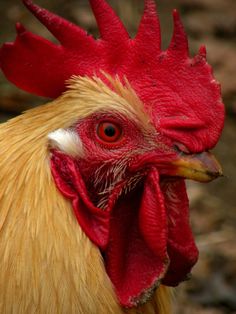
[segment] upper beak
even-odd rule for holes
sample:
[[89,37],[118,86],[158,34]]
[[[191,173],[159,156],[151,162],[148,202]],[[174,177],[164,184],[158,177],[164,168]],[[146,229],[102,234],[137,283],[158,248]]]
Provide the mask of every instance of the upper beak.
[[174,167],[171,171],[171,175],[178,176],[202,182],[207,182],[211,181],[216,178],[223,175],[222,169],[219,163],[214,156],[214,155],[209,152],[201,152],[203,153],[189,155],[185,154],[182,154],[170,164]]

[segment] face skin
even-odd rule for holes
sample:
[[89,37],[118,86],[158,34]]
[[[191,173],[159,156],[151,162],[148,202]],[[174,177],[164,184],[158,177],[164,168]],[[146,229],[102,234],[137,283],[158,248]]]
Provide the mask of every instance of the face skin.
[[[146,164],[133,172],[132,167],[140,155],[147,156],[155,150],[161,159],[175,153],[170,151],[166,145],[156,143],[157,135],[155,131],[147,133],[134,123],[118,113],[114,112],[112,115],[107,113],[94,115],[85,120],[78,123],[75,130],[84,144],[85,158],[81,158],[79,162],[82,175],[92,195],[97,197],[98,207],[106,207],[105,200],[109,195],[114,187],[122,181],[125,181],[124,189],[127,190],[134,188],[136,183],[142,178],[146,171]],[[94,176],[88,175],[94,172]]]
[[[138,125],[119,114],[114,112],[113,114],[96,114],[78,123],[75,128],[76,132],[84,145],[83,146],[85,156],[79,160],[81,172],[92,197],[94,197],[96,205],[103,208],[106,204],[106,198],[115,186],[122,181],[125,181],[124,189],[127,190],[134,188],[136,183],[142,178],[150,167],[155,166],[162,176],[177,176],[188,177],[200,181],[207,181],[212,179],[217,176],[219,171],[218,164],[209,153],[202,154],[198,156],[189,156],[179,150],[177,145],[173,145],[168,139],[163,139],[152,126],[148,131],[141,129]],[[89,175],[94,172],[94,176]]]
[[[64,196],[71,199],[77,220],[86,234],[101,250],[107,272],[114,286],[121,305],[132,306],[146,301],[153,291],[160,283],[173,286],[186,279],[197,260],[198,254],[189,224],[189,210],[184,178],[207,182],[222,174],[219,164],[209,152],[201,152],[197,154],[191,154],[189,149],[183,144],[174,140],[158,129],[139,99],[129,86],[123,86],[117,81],[113,82],[114,91],[98,80],[91,85],[92,91],[81,93],[72,96],[68,93],[69,100],[79,102],[78,97],[84,96],[86,114],[66,129],[49,134],[51,142],[51,166],[56,185]],[[85,83],[89,85],[91,81],[81,80],[79,84]]]

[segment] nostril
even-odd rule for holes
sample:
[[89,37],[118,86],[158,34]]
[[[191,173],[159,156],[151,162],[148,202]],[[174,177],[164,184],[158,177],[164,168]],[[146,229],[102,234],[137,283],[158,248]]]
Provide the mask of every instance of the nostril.
[[174,146],[173,144],[175,150],[179,152],[181,152],[187,154],[191,154],[191,153],[187,147],[183,144],[179,142],[174,142]]

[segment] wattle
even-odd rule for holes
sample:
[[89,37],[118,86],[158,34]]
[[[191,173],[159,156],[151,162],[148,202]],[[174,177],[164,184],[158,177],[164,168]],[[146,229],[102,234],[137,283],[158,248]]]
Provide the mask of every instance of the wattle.
[[108,206],[105,211],[98,208],[91,202],[88,191],[80,173],[79,165],[74,159],[58,152],[53,152],[51,162],[52,173],[56,184],[61,193],[72,201],[72,205],[77,219],[84,232],[101,250],[107,272],[113,284],[120,302],[124,307],[132,307],[144,302],[151,296],[151,292],[161,283],[167,285],[174,286],[185,279],[198,259],[198,254],[189,225],[188,204],[184,180],[180,179],[160,179],[157,169],[151,168],[136,188],[127,195],[123,194],[116,200],[123,187],[121,183],[112,193],[108,201]]

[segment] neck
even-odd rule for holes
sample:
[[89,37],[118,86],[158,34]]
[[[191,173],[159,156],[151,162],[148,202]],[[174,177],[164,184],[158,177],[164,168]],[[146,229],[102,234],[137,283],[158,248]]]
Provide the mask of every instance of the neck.
[[[55,312],[88,314],[93,313],[110,313],[121,314],[123,311],[118,304],[110,281],[106,274],[99,250],[95,247],[83,233],[75,218],[69,201],[65,200],[57,190],[51,176],[49,164],[49,153],[47,149],[47,134],[61,126],[61,122],[67,114],[65,108],[57,110],[57,104],[53,103],[41,108],[38,108],[10,121],[0,127],[1,158],[0,165],[0,208],[0,253],[2,257],[0,263],[1,272],[0,277],[0,313],[8,313],[16,311],[23,313],[51,313]],[[125,313],[165,314],[170,313],[169,306],[170,299],[168,289],[160,287],[150,302],[137,309],[125,310]],[[56,109],[59,114],[55,114]]]

